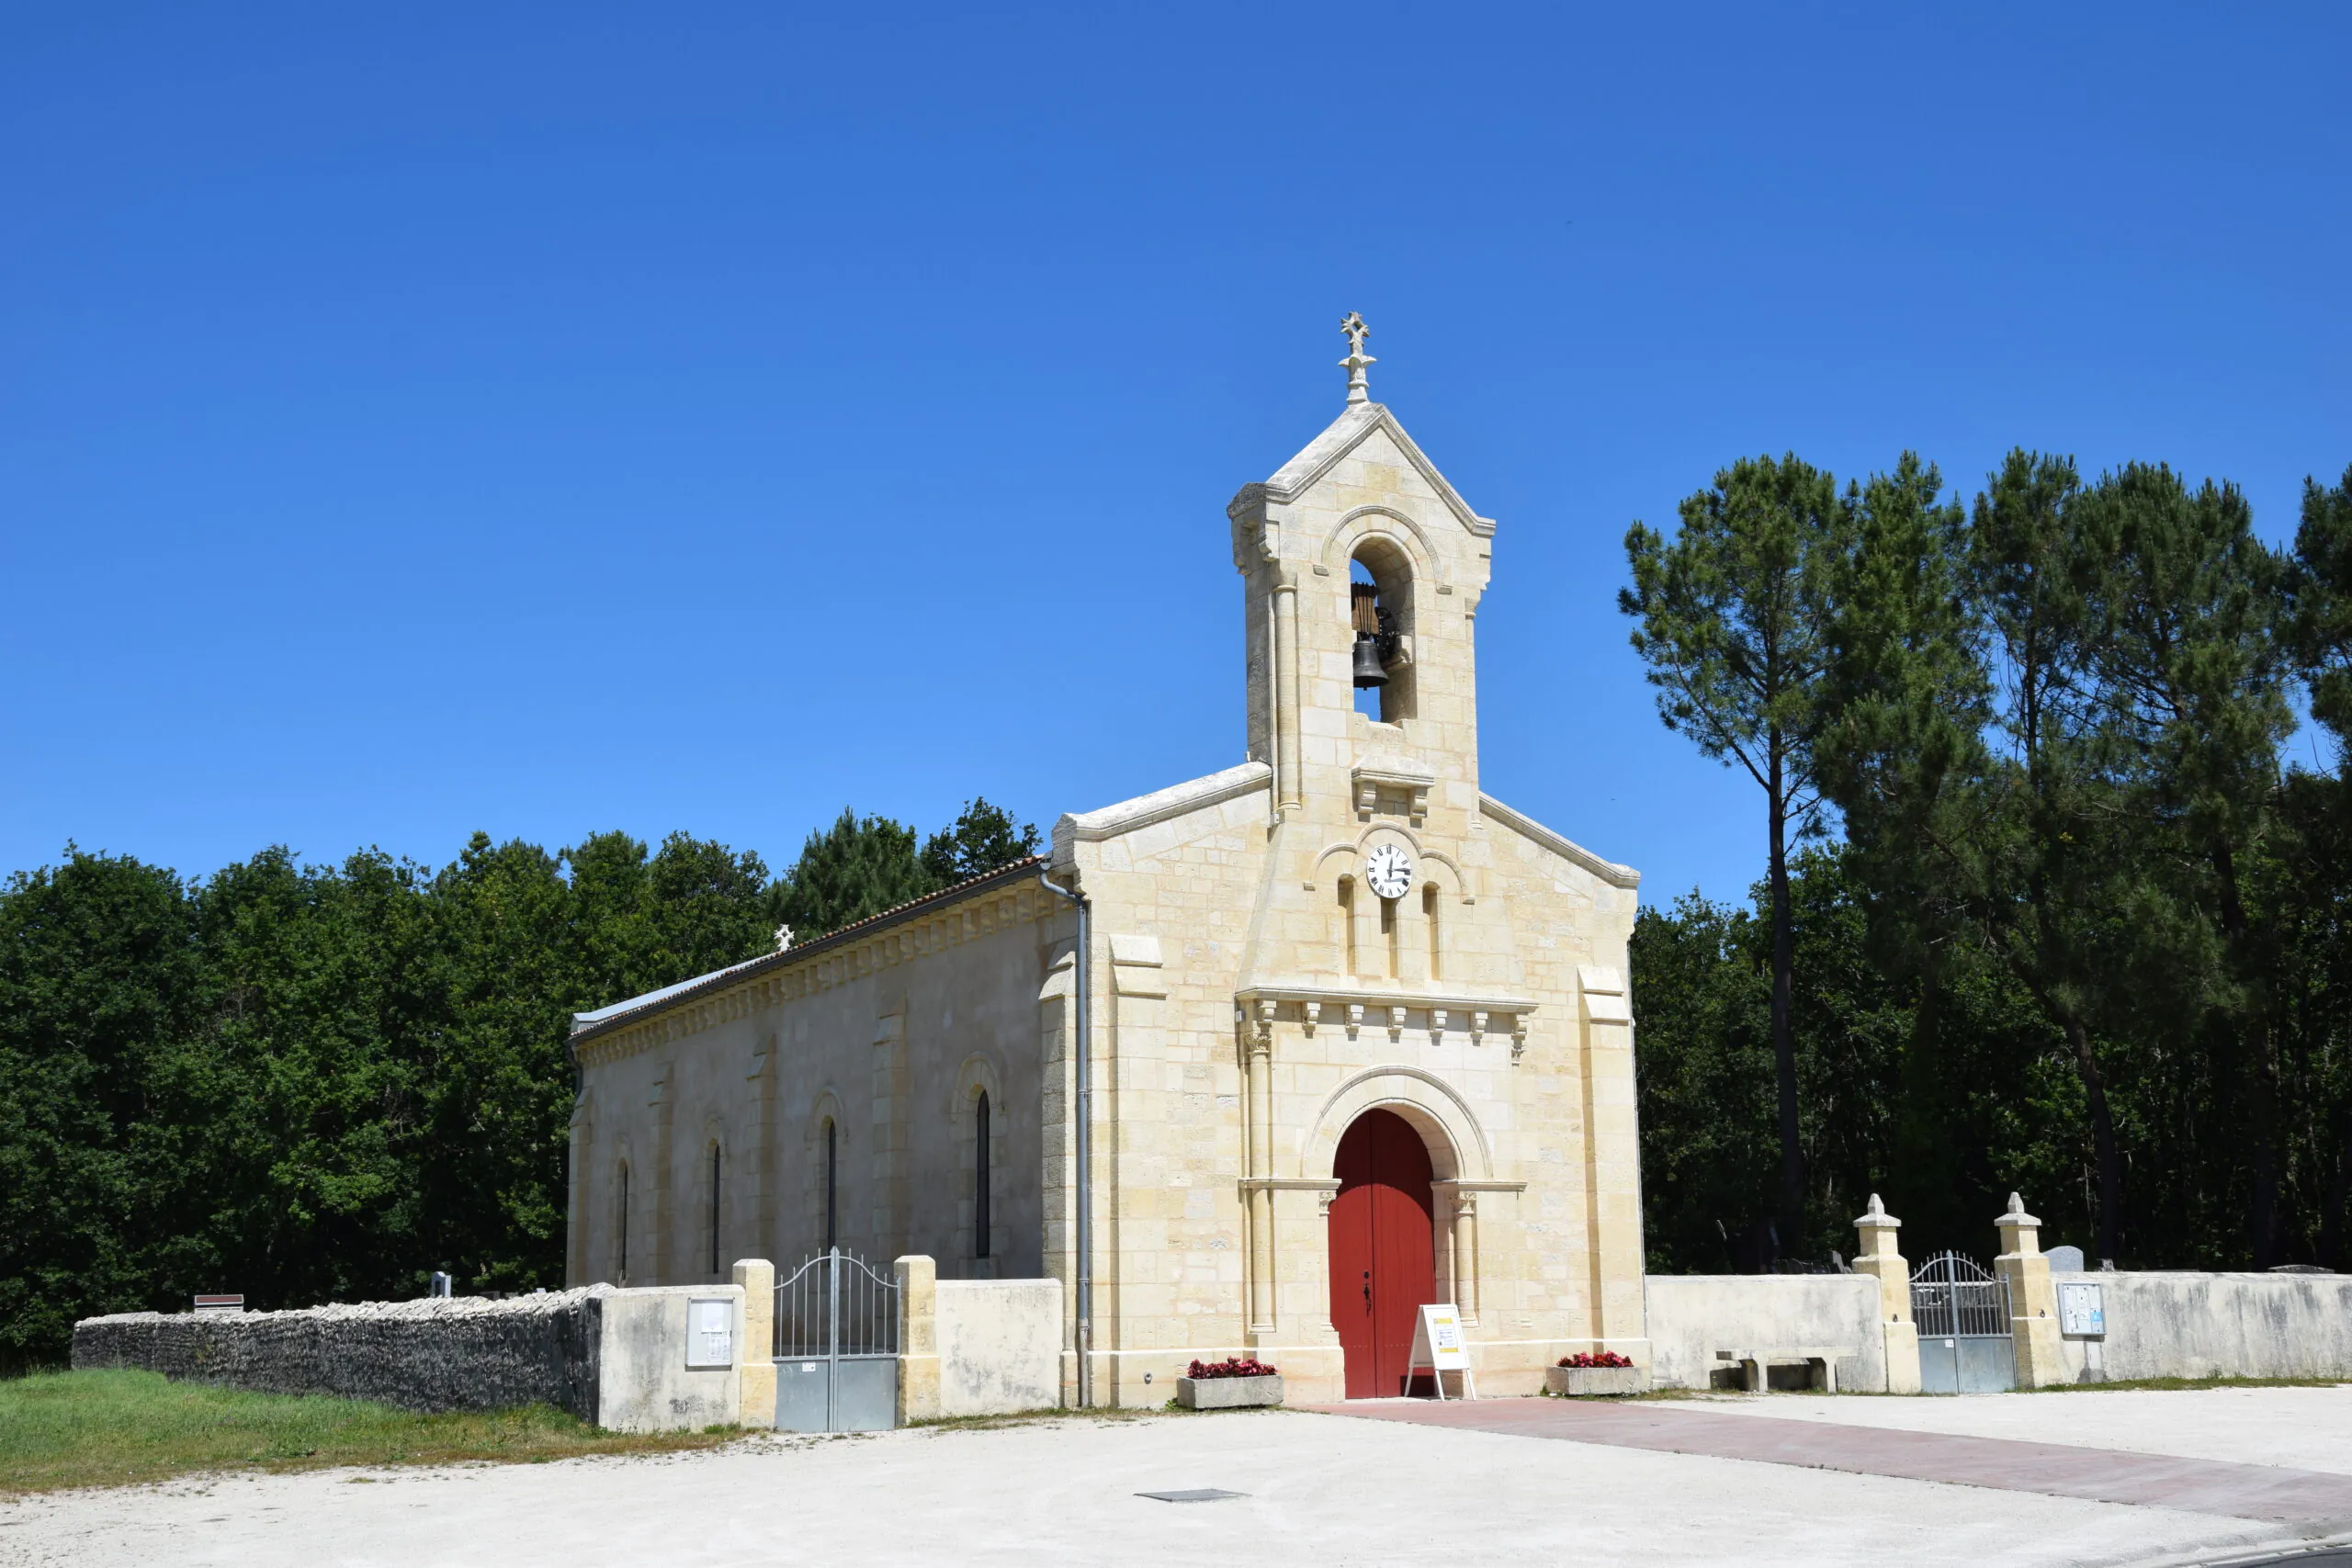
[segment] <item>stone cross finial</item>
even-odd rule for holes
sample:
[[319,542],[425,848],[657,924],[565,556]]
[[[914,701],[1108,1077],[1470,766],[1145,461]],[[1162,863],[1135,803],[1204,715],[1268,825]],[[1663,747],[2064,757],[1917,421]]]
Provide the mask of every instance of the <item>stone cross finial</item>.
[[1363,352],[1363,341],[1369,334],[1369,329],[1358,312],[1351,311],[1343,319],[1341,330],[1351,344],[1350,356],[1338,363],[1350,373],[1346,402],[1351,405],[1369,400],[1364,369],[1377,361]]
[[787,950],[792,946],[795,933],[793,928],[788,924],[778,925],[775,932],[776,951],[780,952]]

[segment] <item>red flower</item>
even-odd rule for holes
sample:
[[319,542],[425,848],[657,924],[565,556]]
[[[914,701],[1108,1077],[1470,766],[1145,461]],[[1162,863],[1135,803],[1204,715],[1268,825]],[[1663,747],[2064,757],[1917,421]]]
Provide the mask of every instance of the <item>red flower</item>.
[[1186,1375],[1195,1380],[1278,1375],[1278,1368],[1252,1358],[1230,1358],[1221,1362],[1204,1362],[1196,1359],[1190,1363]]

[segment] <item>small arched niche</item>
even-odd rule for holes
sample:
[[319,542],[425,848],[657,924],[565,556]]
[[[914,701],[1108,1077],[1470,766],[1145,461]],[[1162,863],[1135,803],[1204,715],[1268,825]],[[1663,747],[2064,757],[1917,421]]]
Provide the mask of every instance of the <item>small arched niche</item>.
[[1356,711],[1382,723],[1399,724],[1414,716],[1416,696],[1412,651],[1413,616],[1413,572],[1410,558],[1401,545],[1374,533],[1359,541],[1351,558],[1348,618],[1353,635],[1351,654]]

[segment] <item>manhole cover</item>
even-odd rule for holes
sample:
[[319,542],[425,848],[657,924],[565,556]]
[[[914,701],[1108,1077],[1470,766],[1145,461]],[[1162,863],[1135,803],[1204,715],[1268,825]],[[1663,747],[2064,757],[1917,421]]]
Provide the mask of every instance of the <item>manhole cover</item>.
[[1136,1495],[1151,1499],[1172,1503],[1195,1503],[1244,1497],[1248,1495],[1209,1487],[1159,1492],[1144,1492]]

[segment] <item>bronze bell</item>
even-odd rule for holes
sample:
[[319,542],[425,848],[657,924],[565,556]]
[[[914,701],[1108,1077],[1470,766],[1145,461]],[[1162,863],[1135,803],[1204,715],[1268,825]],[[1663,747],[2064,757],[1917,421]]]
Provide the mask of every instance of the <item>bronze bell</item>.
[[1379,635],[1384,629],[1377,606],[1377,586],[1371,583],[1351,583],[1351,623],[1356,635],[1353,647],[1352,684],[1359,689],[1382,687],[1386,683],[1379,643]]

